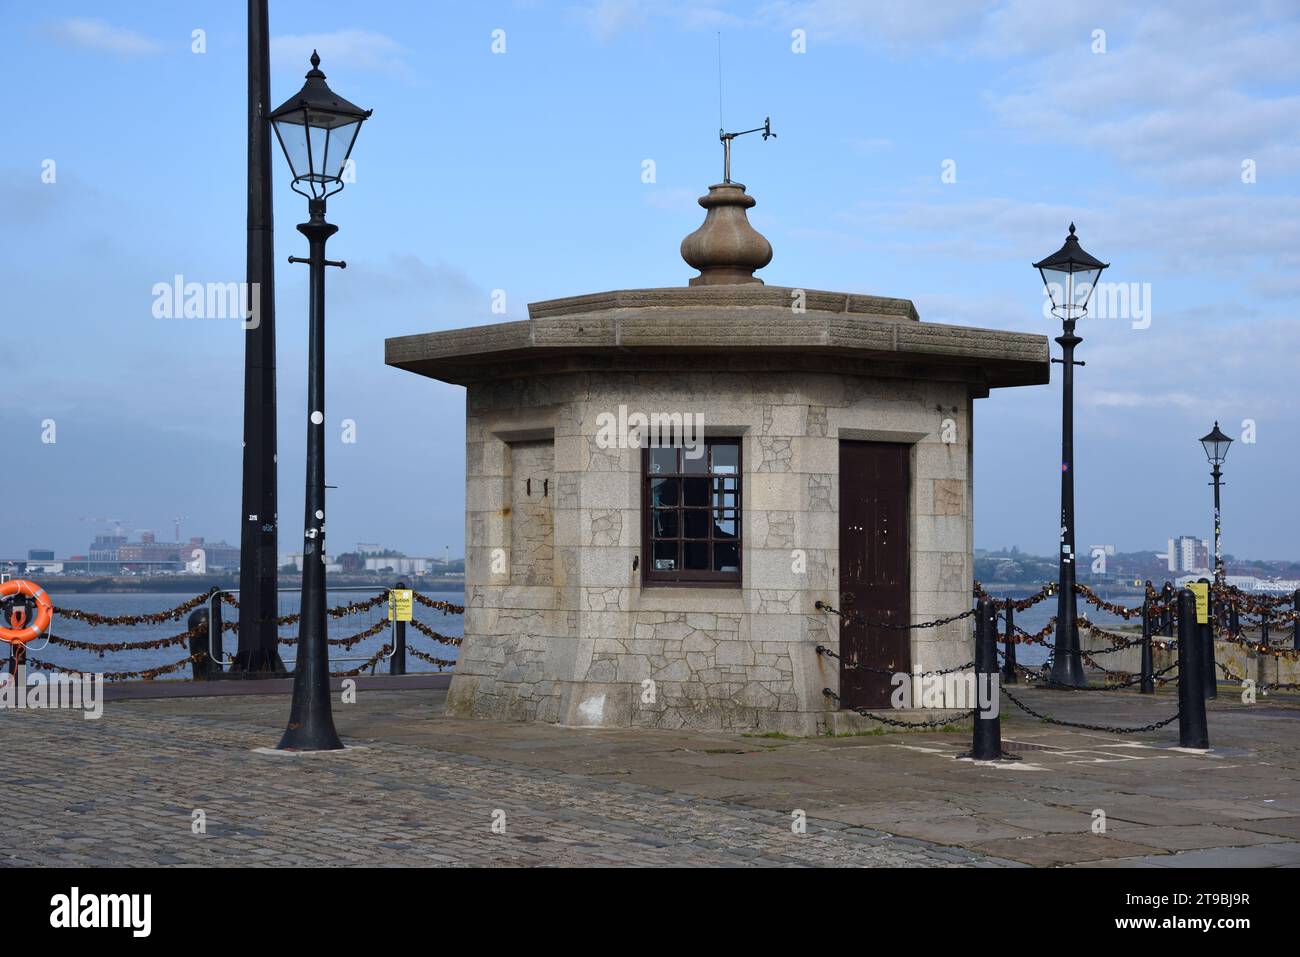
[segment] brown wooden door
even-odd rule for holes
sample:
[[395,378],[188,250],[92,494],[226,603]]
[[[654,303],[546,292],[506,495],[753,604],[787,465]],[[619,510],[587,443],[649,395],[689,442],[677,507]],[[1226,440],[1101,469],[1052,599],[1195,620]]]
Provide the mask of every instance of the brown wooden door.
[[873,627],[871,623],[900,624],[910,622],[910,591],[908,517],[910,446],[898,444],[847,440],[840,442],[840,604],[845,613],[856,613],[866,619],[867,625],[842,618],[840,627],[841,681],[841,707],[888,708],[891,691],[890,675],[855,669],[856,664],[894,671],[910,671],[910,634],[909,630]]

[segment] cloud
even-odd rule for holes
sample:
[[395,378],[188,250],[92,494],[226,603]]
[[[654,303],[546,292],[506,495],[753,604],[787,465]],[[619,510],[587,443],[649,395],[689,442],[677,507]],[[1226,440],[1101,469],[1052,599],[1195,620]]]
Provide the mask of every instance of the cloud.
[[152,40],[128,29],[114,26],[101,19],[85,18],[67,18],[48,25],[45,32],[55,42],[65,46],[107,52],[123,57],[130,57],[151,55],[161,51],[159,45]]
[[1004,196],[952,201],[919,199],[859,205],[837,215],[838,221],[854,229],[888,237],[893,251],[928,255],[949,254],[974,259],[1032,260],[1054,249],[1069,222],[1079,223],[1079,235],[1084,247],[1132,277],[1139,270],[1154,274],[1260,281],[1262,290],[1276,297],[1287,295],[1296,285],[1285,280],[1298,264],[1294,250],[1300,247],[1300,199],[1255,192],[1255,187],[1242,185],[1224,195],[1184,195],[1176,197],[1118,196],[1092,208],[1023,201]]
[[[754,23],[804,28],[820,43],[857,45],[901,58],[939,55],[957,60],[980,59],[1003,65],[986,92],[987,105],[1002,124],[1042,143],[1068,142],[1148,175],[1186,186],[1237,182],[1243,159],[1252,159],[1275,176],[1294,174],[1300,158],[1292,133],[1300,124],[1300,97],[1274,89],[1300,78],[1300,24],[1291,19],[1296,7],[1273,0],[1241,0],[1227,8],[1211,0],[1188,0],[1162,8],[1110,2],[1047,5],[1038,0],[973,3],[966,0],[933,0],[925,4],[900,4],[886,0],[780,0],[761,7]],[[1094,52],[1095,31],[1104,31],[1105,52]]]
[[[329,294],[338,307],[372,312],[381,304],[388,319],[373,328],[383,334],[398,335],[412,331],[412,322],[422,332],[434,328],[456,328],[492,321],[501,321],[503,316],[491,314],[491,293],[457,265],[443,261],[427,262],[415,254],[393,254],[385,261],[348,261],[348,282],[335,283]],[[520,305],[512,295],[508,300],[516,309]]]
[[698,208],[697,201],[701,191],[677,187],[679,188],[660,188],[649,191],[643,200],[646,204],[659,210],[678,211],[689,210],[693,208]]
[[352,70],[379,73],[403,79],[410,79],[415,75],[403,58],[409,51],[392,38],[376,32],[354,29],[346,29],[333,32],[271,37],[270,52],[274,68],[278,70],[299,70],[305,73],[309,66],[309,58],[312,50],[317,50],[322,60],[321,68],[328,76],[331,70],[340,66]]
[[712,29],[743,26],[752,21],[721,9],[726,4],[713,0],[698,0],[682,3],[664,3],[651,0],[593,0],[572,9],[572,13],[600,43],[608,43],[620,35],[642,29],[655,20],[667,21],[691,30]]
[[1187,409],[1196,409],[1213,405],[1208,398],[1195,396],[1182,392],[1161,393],[1157,392],[1133,392],[1098,390],[1087,394],[1085,399],[1095,406],[1126,408],[1139,407],[1148,408],[1156,406],[1174,406]]
[[1194,23],[1156,21],[1152,17],[1113,33],[1105,54],[1092,54],[1083,43],[1068,46],[1008,71],[987,96],[988,107],[1004,125],[1041,142],[1067,140],[1143,174],[1182,187],[1239,184],[1243,159],[1254,159],[1266,178],[1294,174],[1300,155],[1291,133],[1300,123],[1300,96],[1271,89],[1300,78],[1300,65],[1285,51],[1300,47],[1300,25],[1253,20],[1230,24],[1216,22],[1213,34]]
[[620,33],[641,27],[646,21],[651,12],[649,6],[636,0],[599,0],[580,10],[579,14],[596,38],[602,42],[607,42]]
[[925,3],[898,3],[893,0],[800,0],[797,2],[772,2],[759,9],[759,19],[780,24],[787,29],[802,28],[814,39],[858,43],[872,47],[914,48],[918,46],[943,47],[972,35],[993,4],[972,2],[968,0],[929,0]]

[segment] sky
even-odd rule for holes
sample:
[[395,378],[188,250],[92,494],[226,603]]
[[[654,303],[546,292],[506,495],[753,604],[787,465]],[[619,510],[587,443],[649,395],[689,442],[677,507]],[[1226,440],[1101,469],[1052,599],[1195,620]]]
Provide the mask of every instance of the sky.
[[[297,91],[314,47],[335,92],[375,112],[356,141],[356,180],[330,201],[330,255],[349,264],[327,276],[327,419],[340,437],[327,447],[332,554],[368,541],[424,556],[463,553],[464,390],[383,366],[385,337],[527,318],[527,302],[611,289],[684,285],[692,274],[677,246],[703,219],[695,200],[720,179],[719,106],[727,130],[750,129],[770,116],[777,139],[741,138],[734,147],[733,174],[758,201],[749,218],[776,251],[761,277],[771,284],[911,298],[924,321],[1060,335],[1031,262],[1058,249],[1072,220],[1085,249],[1112,265],[1103,278],[1135,293],[1127,309],[1097,309],[1080,323],[1076,402],[1077,545],[1160,551],[1170,536],[1212,533],[1210,470],[1197,440],[1216,420],[1235,440],[1224,468],[1224,551],[1242,557],[1299,559],[1293,491],[1300,455],[1295,412],[1300,256],[1300,8],[1293,2],[885,2],[391,2],[271,1],[273,103]],[[245,279],[246,5],[227,1],[1,3],[0,64],[10,103],[0,155],[0,256],[9,357],[0,381],[7,458],[0,558],[38,547],[76,555],[117,519],[133,538],[141,531],[239,541],[243,336],[238,320],[156,317],[154,284]],[[1059,510],[1060,366],[1047,386],[1002,390],[976,404],[976,546],[1055,553]],[[277,149],[275,173],[281,552],[292,551],[303,506],[307,269],[284,261],[307,250],[294,225],[307,217]],[[506,315],[492,313],[494,289],[505,292]]]

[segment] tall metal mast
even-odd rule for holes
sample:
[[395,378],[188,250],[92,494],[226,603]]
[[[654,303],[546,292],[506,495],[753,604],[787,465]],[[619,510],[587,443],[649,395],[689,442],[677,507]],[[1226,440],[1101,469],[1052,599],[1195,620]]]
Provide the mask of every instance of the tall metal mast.
[[240,622],[238,649],[233,670],[249,675],[284,671],[278,653],[276,619],[278,614],[277,585],[278,559],[277,518],[277,425],[273,222],[270,131],[268,122],[270,86],[268,0],[248,0],[248,121],[247,266],[248,300],[253,315],[245,322],[245,363],[241,529]]

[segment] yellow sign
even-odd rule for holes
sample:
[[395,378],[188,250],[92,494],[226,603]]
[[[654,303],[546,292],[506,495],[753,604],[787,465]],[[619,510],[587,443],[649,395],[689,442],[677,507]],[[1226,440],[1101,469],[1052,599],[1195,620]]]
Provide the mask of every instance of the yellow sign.
[[389,611],[388,617],[390,621],[411,621],[413,608],[413,590],[407,589],[394,589],[390,590],[388,603]]
[[1196,599],[1196,624],[1209,624],[1209,583],[1193,582],[1186,586],[1192,591]]

